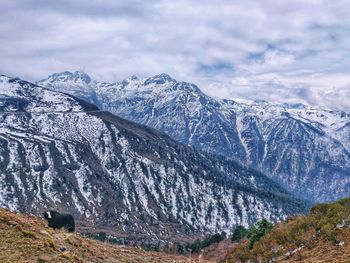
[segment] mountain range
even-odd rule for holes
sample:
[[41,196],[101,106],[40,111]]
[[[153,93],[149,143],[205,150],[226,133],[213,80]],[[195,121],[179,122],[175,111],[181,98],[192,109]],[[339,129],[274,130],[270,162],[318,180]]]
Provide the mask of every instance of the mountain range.
[[[278,221],[289,215],[306,211],[307,204],[293,197],[289,192],[262,173],[244,166],[233,160],[187,146],[152,128],[116,116],[74,96],[48,89],[26,81],[1,75],[0,80],[0,206],[13,210],[29,212],[37,214],[49,209],[54,209],[71,213],[80,221],[92,226],[96,230],[107,231],[141,242],[145,239],[158,243],[184,236],[221,231],[230,231],[233,225],[241,224],[248,226],[263,218],[273,221]],[[89,84],[91,80],[87,75],[75,72],[73,81]],[[86,91],[86,95],[90,96],[90,91]]]
[[313,202],[330,201],[350,195],[350,114],[345,112],[314,108],[300,104],[287,104],[277,105],[262,101],[225,100],[209,97],[193,84],[176,80],[164,73],[150,78],[140,79],[134,76],[118,82],[103,82],[94,80],[82,71],[53,73],[46,79],[37,82],[37,84],[53,90],[68,93],[97,105],[101,109],[132,121],[150,126],[167,134],[176,140],[200,150],[239,161],[243,165],[251,167],[264,173],[297,196]]

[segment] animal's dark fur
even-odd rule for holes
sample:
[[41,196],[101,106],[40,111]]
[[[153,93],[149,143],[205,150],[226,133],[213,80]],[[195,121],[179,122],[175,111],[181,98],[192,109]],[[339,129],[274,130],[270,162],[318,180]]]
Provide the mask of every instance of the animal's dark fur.
[[45,212],[43,214],[44,218],[48,221],[48,226],[53,228],[55,229],[59,229],[63,227],[69,231],[70,232],[74,232],[75,230],[75,224],[73,216],[69,214],[62,214],[56,211],[52,210],[51,211]]

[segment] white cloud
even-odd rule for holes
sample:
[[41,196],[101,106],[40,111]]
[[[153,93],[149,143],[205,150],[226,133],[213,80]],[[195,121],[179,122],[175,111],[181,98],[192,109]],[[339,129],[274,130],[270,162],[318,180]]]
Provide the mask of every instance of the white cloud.
[[[293,100],[300,100],[317,105],[347,108],[346,103],[337,103],[337,93],[350,100],[348,95],[350,63],[350,17],[348,13],[350,2],[343,0],[299,0],[293,1],[257,0],[237,1],[228,0],[208,1],[180,0],[176,1],[154,0],[147,1],[135,0],[126,1],[98,0],[85,1],[1,0],[0,7],[3,11],[0,21],[0,39],[1,43],[0,64],[0,72],[6,74],[34,80],[43,78],[53,72],[68,70],[84,69],[94,77],[107,80],[118,80],[130,75],[149,76],[162,72],[166,72],[179,79],[194,82],[210,93],[214,87],[225,85],[225,93],[221,87],[215,92],[225,96],[233,94],[249,97],[256,96],[258,90],[265,99],[274,101]],[[278,80],[281,84],[271,88],[266,84]]]
[[[275,74],[264,74],[260,75],[251,75],[244,77],[237,77],[228,83],[218,83],[210,85],[205,89],[206,93],[212,96],[222,98],[239,98],[251,100],[264,100],[276,103],[302,103],[309,106],[341,110],[350,112],[350,84],[350,76],[345,75],[327,76],[319,75],[302,78],[304,82],[298,81],[298,78],[284,78]],[[334,83],[333,87],[324,83]]]

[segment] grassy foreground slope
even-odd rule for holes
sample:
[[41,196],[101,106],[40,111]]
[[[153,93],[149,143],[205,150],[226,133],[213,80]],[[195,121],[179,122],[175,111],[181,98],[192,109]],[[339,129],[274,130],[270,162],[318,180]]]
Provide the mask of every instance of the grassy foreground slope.
[[18,214],[5,209],[0,208],[0,263],[12,262],[42,262],[102,262],[106,263],[111,262],[153,262],[162,263],[173,262],[189,262],[188,258],[153,252],[147,252],[135,247],[130,247],[111,245],[94,240],[75,234],[68,233],[62,230],[57,231],[47,227],[44,221],[40,218],[32,215],[22,214]]
[[244,239],[230,252],[225,262],[287,262],[300,262],[319,263],[324,262],[350,263],[350,198],[346,199],[342,199],[334,203],[324,204],[318,204],[312,208],[307,216],[297,216],[288,218],[287,220],[278,224],[269,232],[258,241],[254,243],[253,247],[249,250],[248,240]]

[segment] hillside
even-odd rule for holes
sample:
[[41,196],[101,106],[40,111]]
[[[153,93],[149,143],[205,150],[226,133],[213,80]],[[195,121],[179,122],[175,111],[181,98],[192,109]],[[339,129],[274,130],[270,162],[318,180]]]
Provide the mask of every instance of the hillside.
[[77,234],[72,234],[59,230],[55,230],[46,227],[46,223],[40,218],[32,215],[15,213],[5,209],[0,209],[0,262],[5,263],[21,262],[34,263],[74,262],[78,263],[87,262],[98,262],[105,263],[109,262],[128,263],[139,263],[143,262],[147,263],[188,262],[188,258],[177,256],[173,256],[168,254],[152,252],[148,252],[136,247],[116,246],[90,239]]
[[220,242],[212,244],[210,246],[203,248],[200,252],[194,253],[193,254],[193,258],[200,258],[204,260],[207,260],[217,262],[224,262],[224,261],[228,254],[236,245],[237,244],[233,243],[229,238]]
[[196,85],[176,80],[165,74],[143,79],[132,77],[119,82],[113,83],[95,81],[83,72],[64,72],[54,74],[37,83],[53,90],[65,92],[96,104],[100,108],[127,119],[147,125],[166,133],[176,140],[202,150],[232,158],[261,171],[283,185],[287,189],[301,197],[316,202],[332,201],[350,195],[350,114],[344,112],[325,109],[316,109],[300,104],[287,104],[277,105],[262,101],[240,101],[215,99],[204,94]]
[[15,210],[37,213],[43,210],[54,209],[71,213],[78,219],[86,222],[88,232],[90,226],[122,238],[122,242],[132,242],[137,244],[150,243],[155,247],[164,246],[164,240],[181,240],[198,234],[228,231],[236,224],[251,225],[263,217],[273,221],[281,220],[289,215],[305,211],[305,203],[293,197],[283,188],[263,174],[244,167],[233,161],[198,151],[173,140],[168,136],[158,131],[99,110],[95,106],[69,95],[46,89],[22,80],[0,76],[0,205]]
[[230,253],[227,259],[227,263],[248,262],[302,262],[317,263],[324,262],[345,263],[350,262],[350,198],[340,200],[334,203],[317,205],[312,208],[307,216],[298,216],[292,217],[283,222],[278,224],[269,232],[258,241],[254,243],[251,249],[248,248],[248,241],[244,238]]

